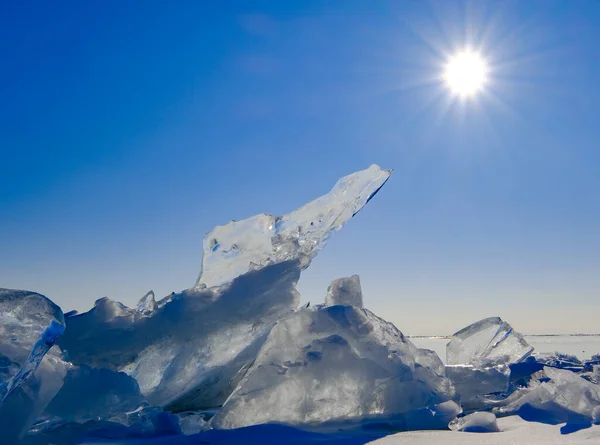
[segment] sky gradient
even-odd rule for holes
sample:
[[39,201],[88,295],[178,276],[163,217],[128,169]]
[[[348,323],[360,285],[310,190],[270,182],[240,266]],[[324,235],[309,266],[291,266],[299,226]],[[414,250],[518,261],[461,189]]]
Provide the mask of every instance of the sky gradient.
[[[0,6],[0,167],[0,287],[28,289],[43,293],[66,310],[87,310],[98,297],[108,296],[132,305],[152,288],[159,297],[194,285],[200,265],[202,237],[216,225],[262,213],[283,214],[328,191],[338,178],[374,163],[396,170],[384,188],[329,244],[303,275],[299,287],[305,301],[321,302],[331,279],[359,273],[367,307],[398,326],[406,335],[449,334],[482,317],[500,315],[523,333],[600,333],[600,290],[600,149],[599,116],[600,90],[600,2],[590,1],[417,2],[404,1],[267,1],[179,2],[175,5],[151,0],[143,2],[6,2]],[[446,57],[467,46],[478,49],[491,67],[486,92],[469,101],[455,101],[439,79]]]

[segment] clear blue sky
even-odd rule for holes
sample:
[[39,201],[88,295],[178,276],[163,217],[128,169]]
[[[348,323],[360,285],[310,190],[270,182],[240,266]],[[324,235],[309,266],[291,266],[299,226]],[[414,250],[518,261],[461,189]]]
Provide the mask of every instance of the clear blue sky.
[[[396,172],[377,197],[333,239],[301,279],[303,299],[321,302],[331,278],[360,273],[367,306],[409,334],[447,334],[484,316],[499,315],[524,332],[599,332],[600,294],[600,3],[595,1],[434,2],[384,1],[280,1],[148,2],[4,2],[0,7],[0,286],[40,291],[65,309],[89,309],[95,299],[107,295],[132,305],[151,288],[160,296],[193,285],[201,262],[201,238],[215,225],[261,213],[284,214],[330,189],[337,178],[375,163]],[[446,55],[467,45],[479,48],[492,67],[486,93],[466,102],[452,101],[439,79]]]

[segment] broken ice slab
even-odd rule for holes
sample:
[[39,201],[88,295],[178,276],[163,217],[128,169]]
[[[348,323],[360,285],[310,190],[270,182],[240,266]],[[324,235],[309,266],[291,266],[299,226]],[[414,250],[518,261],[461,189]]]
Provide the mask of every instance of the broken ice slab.
[[221,405],[233,389],[256,354],[271,327],[282,316],[295,310],[299,299],[295,286],[301,272],[296,262],[286,262],[250,272],[236,279],[228,286],[202,290],[191,289],[171,296],[169,301],[147,316],[113,302],[99,301],[91,311],[67,319],[67,330],[60,342],[74,364],[125,372],[137,380],[142,393],[151,405],[166,407],[176,412],[212,408]]
[[481,320],[466,327],[454,334],[447,346],[447,364],[452,365],[472,365],[476,367],[485,367],[517,363],[525,359],[532,353],[534,348],[528,344],[521,334],[514,331],[510,325],[498,317],[492,317]]
[[229,429],[270,422],[315,427],[319,424],[344,424],[376,422],[387,423],[396,428],[445,428],[461,409],[452,400],[455,394],[451,383],[443,374],[443,366],[438,356],[433,366],[428,366],[434,358],[430,352],[418,349],[392,324],[383,320],[367,310],[350,306],[329,306],[312,310],[302,309],[279,321],[271,331],[258,356],[236,389],[210,423],[213,428]]
[[552,353],[535,353],[533,356],[537,363],[546,366],[578,372],[582,371],[584,369],[584,365],[575,355],[557,352]]
[[508,392],[511,373],[508,366],[504,366],[480,368],[475,368],[471,365],[448,365],[446,368],[446,375],[452,382],[460,399],[461,407],[466,411],[476,410],[484,408],[489,398],[483,396],[494,394],[504,395]]
[[64,333],[64,325],[53,319],[47,328],[43,332],[39,340],[34,344],[32,349],[27,358],[14,376],[7,381],[0,383],[0,405],[16,390],[24,384],[27,380],[38,368],[47,352],[52,348],[58,337]]
[[62,386],[66,370],[63,362],[59,357],[61,351],[55,348],[48,354],[57,339],[64,331],[64,319],[61,309],[42,295],[32,292],[16,290],[0,289],[0,430],[3,444],[13,443],[23,436],[38,416]]
[[153,310],[146,311],[147,303],[152,306],[152,296],[147,296],[136,310],[107,299],[99,300],[89,312],[68,317],[66,335],[58,342],[74,364],[126,372],[138,381],[142,393],[152,405],[167,407],[175,412],[213,408],[222,405],[250,366],[275,322],[296,308],[300,297],[295,287],[300,275],[333,232],[339,229],[371,199],[389,178],[390,172],[377,166],[343,177],[328,194],[283,217],[263,215],[217,227],[205,238],[202,271],[195,287],[170,296],[156,303]]
[[583,365],[584,367],[584,371],[588,372],[592,372],[595,365],[596,366],[600,366],[600,355],[593,355],[591,359],[586,361]]
[[[43,333],[50,325],[54,321],[64,325],[64,317],[60,308],[49,299],[37,293],[28,291],[5,289],[0,289],[0,346],[5,349],[9,348],[22,361],[33,348],[34,344],[39,340]],[[6,380],[6,371],[0,368],[0,377]]]
[[577,425],[588,426],[597,420],[597,410],[600,405],[600,386],[583,379],[577,374],[571,371],[553,368],[545,367],[538,379],[533,379],[528,388],[521,392],[522,396],[517,398],[507,405],[496,410],[499,414],[506,415],[518,414],[526,420],[556,424],[565,422],[569,425]]
[[332,281],[327,290],[327,293],[325,299],[325,306],[344,305],[350,305],[361,308],[363,307],[363,298],[359,275],[354,275],[350,277],[339,278]]
[[499,432],[500,430],[498,426],[496,417],[493,413],[487,412],[477,412],[458,418],[449,423],[449,427],[451,430],[456,431],[476,433],[480,433]]
[[299,261],[302,268],[305,268],[334,231],[338,230],[352,217],[362,209],[390,177],[391,171],[372,164],[368,169],[351,174],[339,180],[330,192],[286,215],[278,217],[266,214],[262,214],[240,221],[234,221],[222,226],[218,226],[204,238],[202,268],[196,285],[209,287],[223,285],[250,270],[289,260]]
[[[167,436],[173,439],[177,435],[181,435],[182,431],[177,416],[155,407],[142,407],[130,412],[125,412],[106,419],[92,419],[82,423],[72,422],[67,422],[59,418],[54,417],[41,419],[37,422],[20,443],[20,445],[45,445],[49,444],[72,445],[87,443],[139,443],[134,439],[156,439],[162,436]],[[147,443],[155,443],[151,440]]]
[[146,401],[140,392],[138,383],[131,376],[106,369],[90,368],[86,366],[76,367],[71,366],[68,370],[62,387],[44,411],[44,415],[59,418],[64,422],[74,422],[83,423],[90,420],[107,420],[114,416],[135,410],[141,406],[145,405]]

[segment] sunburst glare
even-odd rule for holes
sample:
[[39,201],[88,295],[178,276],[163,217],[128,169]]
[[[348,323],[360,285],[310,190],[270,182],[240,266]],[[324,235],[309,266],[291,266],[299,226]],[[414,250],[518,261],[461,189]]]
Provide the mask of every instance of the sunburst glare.
[[470,97],[482,90],[486,82],[488,69],[485,60],[478,54],[470,50],[466,50],[457,54],[450,58],[445,67],[444,78],[446,84],[450,89],[452,93],[463,98]]

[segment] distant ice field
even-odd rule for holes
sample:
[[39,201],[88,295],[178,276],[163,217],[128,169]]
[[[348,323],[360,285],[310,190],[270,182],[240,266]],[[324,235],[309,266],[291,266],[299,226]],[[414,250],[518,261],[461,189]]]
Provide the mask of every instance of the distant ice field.
[[[560,335],[549,335],[545,336],[525,336],[526,341],[535,348],[535,352],[545,353],[556,352],[566,353],[575,355],[580,359],[590,359],[592,355],[600,353],[600,335],[586,336]],[[410,339],[417,347],[422,348],[430,349],[436,352],[445,364],[446,360],[446,346],[450,338],[432,337],[411,337]]]

